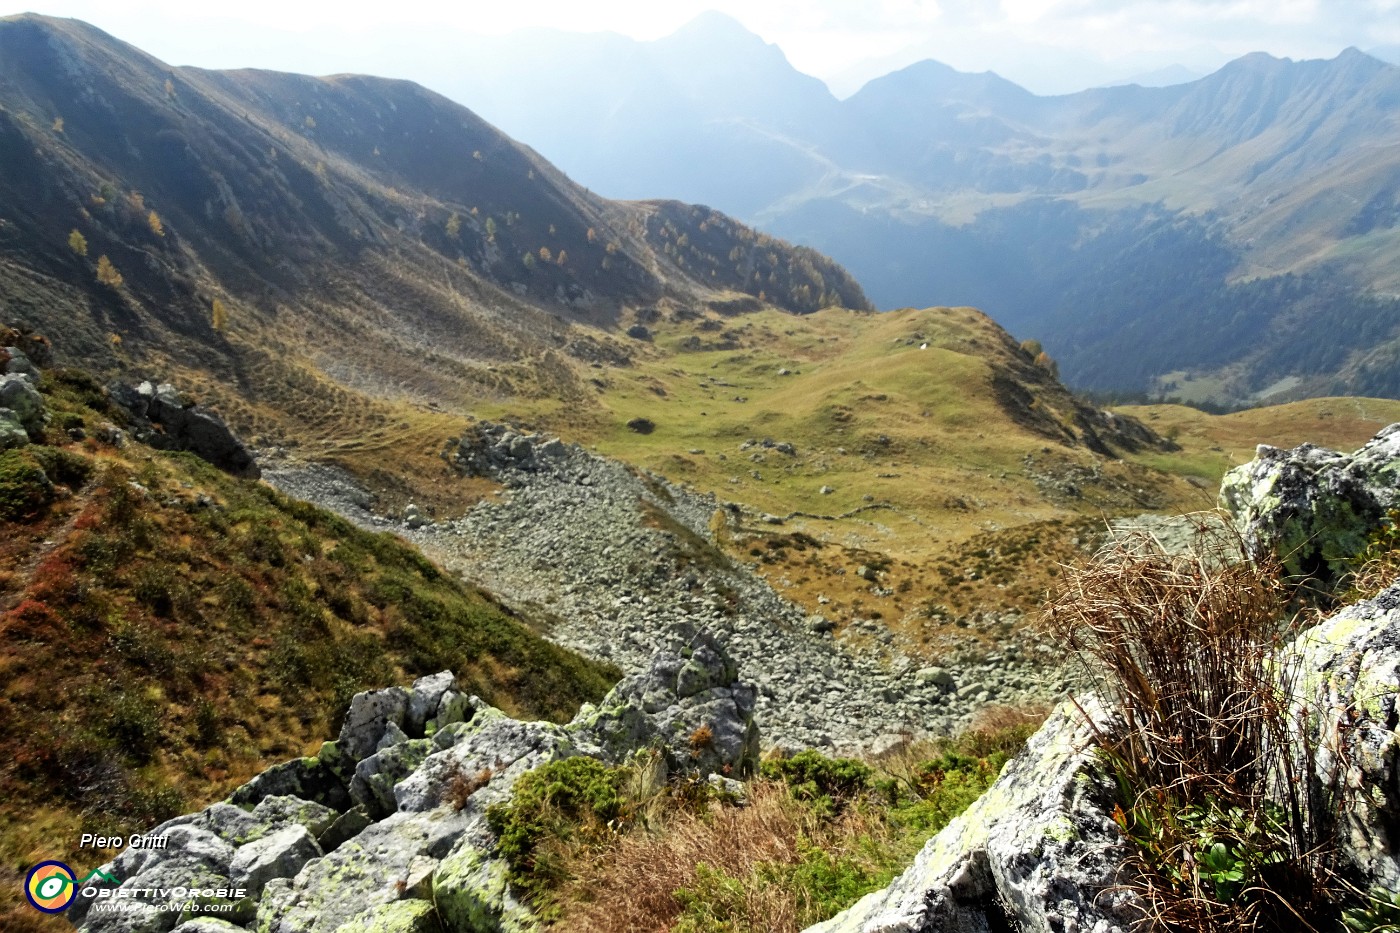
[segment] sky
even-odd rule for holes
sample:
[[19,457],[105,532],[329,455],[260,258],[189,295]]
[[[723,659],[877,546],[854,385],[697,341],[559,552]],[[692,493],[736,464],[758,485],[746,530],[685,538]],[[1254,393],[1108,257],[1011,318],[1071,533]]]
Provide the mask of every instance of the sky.
[[563,0],[427,2],[423,0],[243,0],[227,4],[192,3],[187,0],[34,0],[26,7],[0,8],[6,14],[24,10],[83,19],[171,63],[218,67],[261,67],[319,74],[349,71],[419,79],[429,73],[414,56],[414,37],[429,29],[437,39],[455,32],[495,35],[529,28],[617,32],[642,40],[669,34],[705,10],[720,10],[782,49],[796,68],[826,81],[840,97],[854,92],[866,80],[929,57],[965,71],[993,71],[1038,93],[1063,93],[1143,75],[1177,64],[1200,76],[1243,54],[1256,50],[1291,58],[1331,58],[1348,46],[1370,49],[1400,45],[1400,0],[666,0]]

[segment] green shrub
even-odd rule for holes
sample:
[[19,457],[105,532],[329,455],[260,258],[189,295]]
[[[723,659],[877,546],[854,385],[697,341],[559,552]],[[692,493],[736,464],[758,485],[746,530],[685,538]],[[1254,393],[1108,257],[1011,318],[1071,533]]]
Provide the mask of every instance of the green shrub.
[[1343,915],[1344,928],[1349,933],[1400,933],[1400,892],[1388,892],[1378,888],[1369,894],[1367,904],[1345,911]]
[[32,519],[53,500],[53,484],[30,448],[0,452],[0,520],[13,522]]
[[487,813],[487,823],[498,838],[497,849],[508,864],[512,880],[530,894],[541,897],[562,879],[559,861],[542,845],[548,840],[564,842],[577,838],[604,838],[611,834],[610,825],[621,818],[625,802],[621,790],[626,773],[625,769],[609,767],[592,758],[580,756],[552,762],[522,776],[516,784],[511,802],[492,806]]
[[201,698],[196,702],[195,713],[196,743],[197,747],[205,749],[213,747],[219,744],[222,733],[222,726],[217,708],[208,698]]
[[870,786],[872,769],[859,761],[847,758],[831,759],[809,748],[789,758],[770,759],[762,764],[761,772],[764,777],[786,783],[796,798],[805,802],[824,815],[833,815],[840,812],[846,804]]

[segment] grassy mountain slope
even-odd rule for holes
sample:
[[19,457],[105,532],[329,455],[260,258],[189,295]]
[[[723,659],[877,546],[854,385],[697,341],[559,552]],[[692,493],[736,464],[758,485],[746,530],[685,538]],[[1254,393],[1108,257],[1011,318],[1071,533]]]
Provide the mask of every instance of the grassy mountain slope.
[[[264,485],[230,478],[188,454],[161,454],[133,442],[119,448],[93,440],[103,422],[119,419],[91,378],[77,370],[56,370],[45,376],[44,389],[54,419],[41,444],[0,454],[0,741],[6,751],[0,773],[1,927],[20,930],[40,915],[22,905],[20,869],[45,857],[65,859],[83,871],[100,861],[99,853],[74,849],[80,833],[126,834],[219,797],[270,764],[313,750],[335,726],[353,692],[451,668],[470,691],[522,716],[567,720],[582,702],[600,698],[619,674],[548,643],[486,594],[446,576],[414,549],[388,534],[368,534],[319,509],[290,500]],[[76,427],[90,436],[78,443],[66,434]]]
[[[625,310],[667,299],[682,304],[744,299],[805,313],[830,304],[867,307],[858,284],[827,259],[756,233],[717,212],[668,202],[621,204],[595,197],[467,111],[413,84],[353,76],[314,78],[264,72],[212,72],[170,67],[82,23],[26,15],[0,20],[0,241],[0,309],[13,322],[65,335],[64,352],[108,369],[162,369],[221,398],[238,427],[312,439],[330,425],[363,432],[392,421],[379,400],[390,398],[456,404],[501,390],[493,366],[522,360],[563,378],[558,359],[618,359],[627,353],[611,336],[577,324],[609,325]],[[103,257],[120,278],[96,276]],[[216,300],[226,319],[213,327]]]

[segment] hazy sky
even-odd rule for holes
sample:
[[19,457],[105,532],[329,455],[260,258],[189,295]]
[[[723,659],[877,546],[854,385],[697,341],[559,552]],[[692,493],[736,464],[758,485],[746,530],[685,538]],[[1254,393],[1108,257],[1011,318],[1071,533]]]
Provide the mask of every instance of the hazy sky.
[[448,30],[494,34],[537,26],[579,31],[611,30],[645,40],[665,36],[707,8],[726,12],[784,50],[795,67],[826,80],[844,97],[864,80],[923,58],[935,58],[966,71],[993,70],[1040,93],[1060,93],[1180,64],[1203,75],[1240,54],[1258,50],[1293,58],[1329,58],[1351,44],[1363,49],[1400,44],[1400,0],[668,0],[546,0],[444,3],[421,0],[309,0],[249,0],[213,5],[180,0],[35,0],[27,9],[86,20],[172,63],[218,67],[253,66],[318,73],[355,71],[414,78],[413,34],[428,28],[439,38]]

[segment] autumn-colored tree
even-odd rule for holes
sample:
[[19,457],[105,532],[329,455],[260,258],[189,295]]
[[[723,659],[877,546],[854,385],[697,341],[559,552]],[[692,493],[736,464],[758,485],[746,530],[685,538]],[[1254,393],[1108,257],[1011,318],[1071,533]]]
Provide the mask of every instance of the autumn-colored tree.
[[71,232],[68,238],[68,244],[71,250],[80,256],[86,256],[88,249],[86,238],[75,228]]
[[98,260],[96,272],[97,279],[100,283],[115,289],[120,287],[123,283],[123,278],[104,253]]
[[595,242],[597,235],[595,229],[591,227],[589,227],[586,232],[586,236],[587,240],[590,244]]
[[540,260],[547,262],[551,262],[553,257],[551,251],[546,247],[541,247],[538,252]]
[[488,241],[494,242],[496,234],[497,228],[494,218],[488,217],[485,222],[485,229]]
[[64,134],[64,119],[61,117],[56,117],[52,124],[52,131],[57,134]]
[[567,255],[566,251],[561,249],[557,256],[556,260],[557,264],[561,266],[565,265],[567,259]]
[[147,216],[147,222],[150,229],[153,234],[159,237],[164,237],[165,233],[162,222],[157,213],[152,209]]
[[140,212],[145,209],[144,196],[138,191],[133,191],[128,194],[128,201],[134,211]]
[[1035,363],[1039,366],[1047,371],[1053,376],[1058,378],[1058,363],[1047,353],[1042,351],[1035,357]]
[[175,99],[175,87],[171,79],[167,78],[164,83],[164,90],[168,99],[173,100]]
[[536,264],[535,256],[531,253],[525,253],[522,259],[522,261],[526,269],[533,269]]
[[445,231],[448,237],[455,239],[459,237],[461,226],[461,219],[457,212],[453,212],[445,223]]
[[217,332],[222,332],[226,329],[228,317],[227,309],[220,299],[216,298],[212,301],[211,325],[212,329]]
[[108,339],[111,346],[115,349],[121,347],[122,343],[122,337],[114,332],[109,334]]

